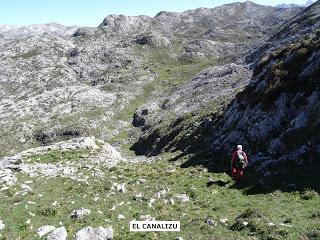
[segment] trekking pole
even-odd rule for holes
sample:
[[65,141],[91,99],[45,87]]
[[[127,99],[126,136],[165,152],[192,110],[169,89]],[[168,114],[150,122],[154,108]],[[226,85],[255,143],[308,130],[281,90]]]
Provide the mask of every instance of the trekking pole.
[[226,174],[230,175],[228,174],[229,172],[229,161],[227,157],[226,159],[226,169],[225,170]]

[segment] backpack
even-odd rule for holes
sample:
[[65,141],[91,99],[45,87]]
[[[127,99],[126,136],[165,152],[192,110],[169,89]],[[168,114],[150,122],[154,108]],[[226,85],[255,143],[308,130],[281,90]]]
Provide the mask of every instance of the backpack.
[[238,151],[236,152],[236,156],[235,167],[237,168],[244,169],[246,167],[246,163],[244,155],[244,152],[242,151]]

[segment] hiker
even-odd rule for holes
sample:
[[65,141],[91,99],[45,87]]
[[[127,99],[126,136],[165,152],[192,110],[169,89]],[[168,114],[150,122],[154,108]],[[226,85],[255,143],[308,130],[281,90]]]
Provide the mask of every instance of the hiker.
[[248,163],[248,159],[246,154],[242,149],[242,145],[237,145],[237,151],[235,151],[232,155],[232,177],[237,180],[241,180],[243,177],[243,172]]

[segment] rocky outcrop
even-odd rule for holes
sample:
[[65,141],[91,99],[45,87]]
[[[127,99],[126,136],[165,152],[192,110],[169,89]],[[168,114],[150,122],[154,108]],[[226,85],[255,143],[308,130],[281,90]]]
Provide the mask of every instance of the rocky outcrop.
[[106,17],[103,21],[99,26],[99,27],[112,34],[120,33],[121,34],[130,34],[140,32],[145,32],[149,30],[149,26],[148,25],[152,20],[152,18],[147,16],[135,16],[117,15],[113,14]]
[[[67,141],[59,142],[55,144],[43,147],[39,147],[26,150],[14,156],[0,159],[0,189],[3,190],[15,185],[17,180],[16,175],[17,172],[21,172],[29,175],[32,177],[38,176],[53,177],[61,176],[60,177],[70,178],[80,182],[86,182],[88,177],[89,176],[84,177],[82,172],[78,171],[85,166],[90,169],[95,168],[95,172],[92,173],[94,177],[101,178],[102,177],[99,167],[110,168],[121,162],[126,161],[116,149],[110,145],[93,137],[86,137],[82,138],[78,138]],[[71,158],[65,159],[64,156],[70,154],[74,157],[78,157],[71,154],[81,154],[81,158],[76,161]],[[47,162],[49,158],[51,161]]]
[[13,186],[16,182],[17,180],[15,175],[13,171],[9,169],[1,169],[0,172],[0,186],[2,186],[2,188],[0,189],[4,190],[11,186]]
[[118,151],[108,143],[104,143],[102,147],[98,153],[91,159],[93,163],[98,164],[102,166],[106,166],[111,167],[119,163],[120,162],[125,162],[126,160],[126,159],[122,157],[119,151]]
[[83,137],[85,138],[80,138],[72,139],[68,141],[59,142],[49,146],[39,147],[28,149],[24,151],[23,151],[16,155],[11,157],[5,157],[2,159],[0,159],[0,166],[3,168],[15,168],[14,165],[18,165],[22,163],[22,159],[24,158],[25,159],[31,156],[39,155],[42,154],[47,153],[51,151],[59,151],[84,150],[96,150],[98,149],[98,145],[96,143],[96,139],[93,137]]
[[[319,85],[320,57],[320,35],[316,28],[320,23],[318,19],[320,3],[318,1],[284,25],[283,29],[270,39],[275,40],[273,48],[267,50],[261,59],[257,62],[252,81],[243,92],[239,93],[233,102],[216,125],[215,139],[212,146],[215,152],[226,152],[238,143],[244,143],[251,151],[252,159],[258,171],[264,172],[265,175],[274,174],[280,174],[291,169],[307,168],[316,164],[315,160],[320,156],[317,151],[320,140],[316,133],[320,127],[319,110],[318,104],[320,99]],[[290,26],[295,26],[295,34],[288,32]]]
[[156,33],[152,34],[147,34],[137,35],[134,39],[133,41],[138,44],[143,45],[147,44],[153,47],[158,48],[162,48],[166,47],[170,44],[170,40],[167,38]]
[[[216,133],[216,139],[213,144],[213,151],[223,150],[225,152],[237,143],[242,143],[251,148],[252,162],[260,162],[258,170],[270,169],[272,165],[276,166],[280,164],[297,165],[308,165],[320,156],[316,150],[320,140],[316,133],[320,127],[319,110],[318,104],[320,99],[319,85],[320,47],[319,34],[309,34],[302,40],[285,45],[264,57],[255,69],[253,81],[233,102],[218,123],[219,129]],[[274,172],[281,172],[281,168]]]

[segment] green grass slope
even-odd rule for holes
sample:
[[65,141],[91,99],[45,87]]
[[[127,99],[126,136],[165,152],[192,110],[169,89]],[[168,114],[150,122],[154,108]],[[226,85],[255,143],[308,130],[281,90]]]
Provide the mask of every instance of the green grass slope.
[[[244,189],[238,188],[234,181],[225,173],[210,173],[205,168],[199,167],[180,168],[181,162],[158,161],[153,163],[125,164],[119,165],[110,169],[102,169],[103,178],[91,176],[95,169],[82,168],[83,176],[89,176],[88,181],[79,182],[72,179],[58,177],[54,178],[32,177],[22,173],[17,174],[18,184],[0,193],[1,202],[0,207],[0,216],[6,226],[0,233],[3,239],[39,239],[36,235],[36,229],[44,225],[65,226],[68,232],[68,239],[73,239],[74,234],[83,227],[113,226],[114,232],[114,239],[173,239],[178,236],[184,239],[297,239],[319,239],[320,234],[319,223],[320,219],[319,204],[320,198],[318,194],[310,189],[303,192],[286,192],[276,191],[266,194],[246,195]],[[143,233],[137,233],[129,232],[129,220],[138,219],[142,215],[150,215],[157,220],[176,220],[181,221],[181,232]],[[37,161],[54,162],[63,160],[63,155],[53,153],[48,155],[42,155],[32,159]],[[75,220],[70,217],[71,212],[82,207],[90,209],[91,213],[81,220]],[[187,194],[190,199],[185,202],[180,201],[176,194]],[[86,161],[85,155],[81,157],[79,152],[75,152],[74,160]],[[32,190],[22,194],[21,184],[27,184]],[[126,192],[118,191],[115,185],[125,183]],[[72,152],[66,156],[66,160],[72,159]],[[124,215],[125,219],[118,219],[119,214]]]

